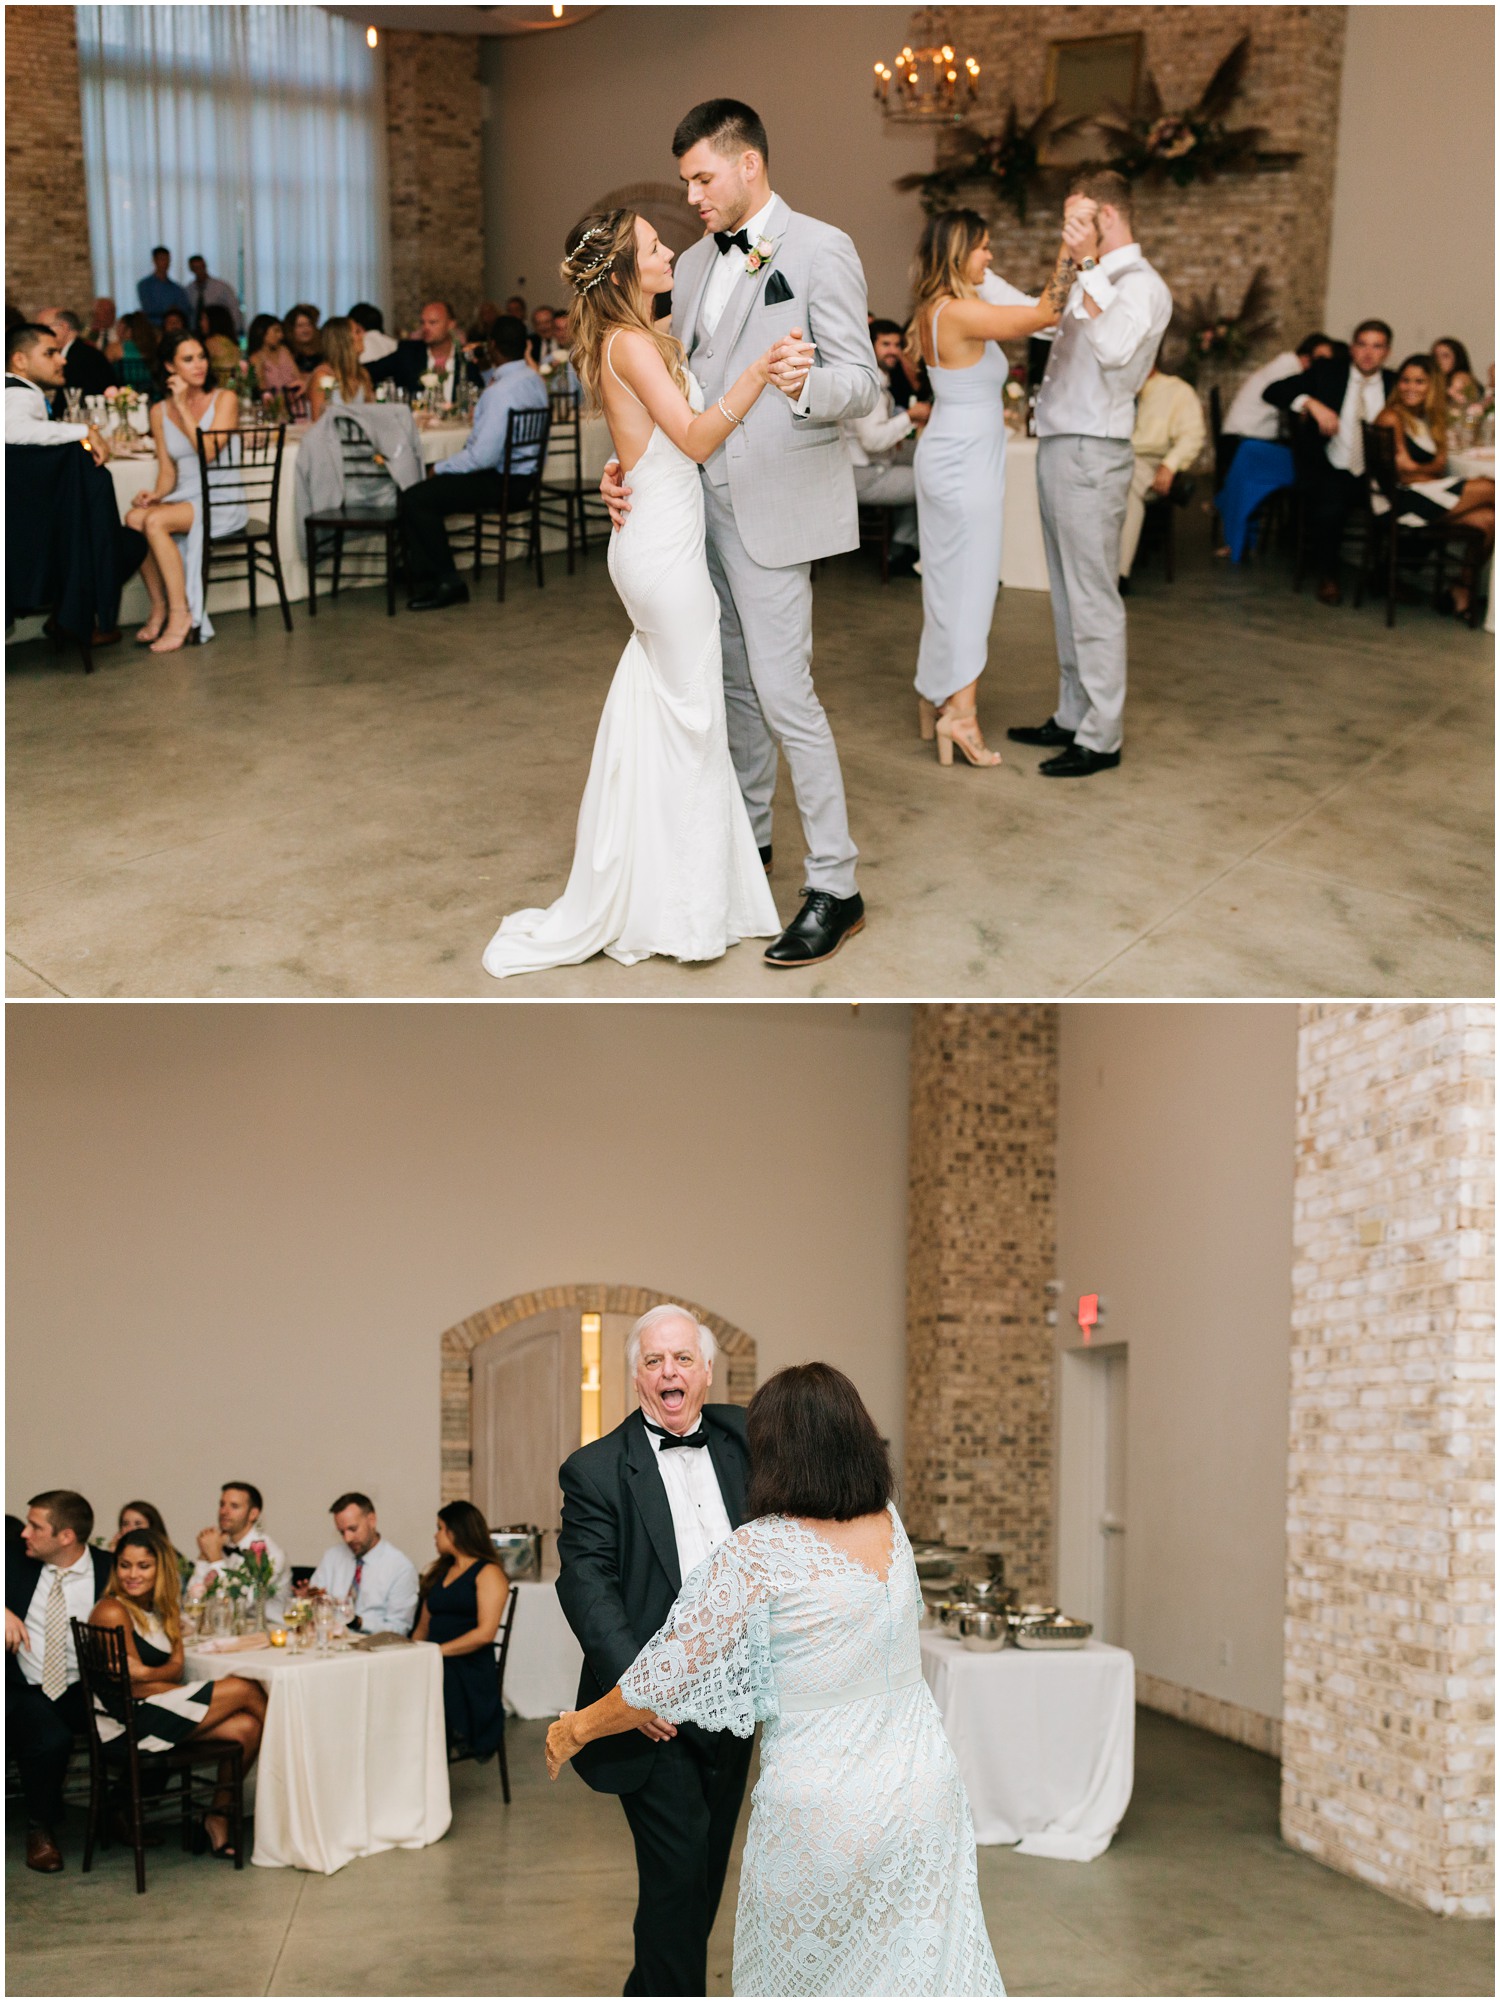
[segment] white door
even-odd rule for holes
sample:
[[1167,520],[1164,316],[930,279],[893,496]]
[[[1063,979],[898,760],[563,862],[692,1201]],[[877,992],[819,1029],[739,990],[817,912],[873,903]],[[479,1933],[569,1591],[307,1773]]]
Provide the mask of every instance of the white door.
[[579,1314],[566,1308],[534,1317],[482,1342],[472,1354],[471,1438],[474,1500],[491,1525],[532,1524],[555,1531],[560,1525],[561,1495],[557,1479],[558,1466],[579,1444],[581,1415]]
[[1060,1392],[1058,1590],[1062,1610],[1091,1621],[1098,1639],[1124,1646],[1125,1624],[1127,1472],[1127,1346],[1115,1345],[1069,1349],[1061,1355]]

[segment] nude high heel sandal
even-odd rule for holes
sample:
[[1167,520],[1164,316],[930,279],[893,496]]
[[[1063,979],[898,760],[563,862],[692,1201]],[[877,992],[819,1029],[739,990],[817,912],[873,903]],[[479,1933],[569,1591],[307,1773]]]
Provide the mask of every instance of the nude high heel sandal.
[[972,714],[957,714],[945,712],[937,718],[935,731],[940,766],[952,766],[955,745],[969,764],[978,767],[999,766],[1002,762],[1001,754],[985,747],[976,716]]
[[919,732],[921,740],[925,742],[933,741],[936,735],[936,728],[939,712],[936,706],[925,698],[918,696],[919,718]]

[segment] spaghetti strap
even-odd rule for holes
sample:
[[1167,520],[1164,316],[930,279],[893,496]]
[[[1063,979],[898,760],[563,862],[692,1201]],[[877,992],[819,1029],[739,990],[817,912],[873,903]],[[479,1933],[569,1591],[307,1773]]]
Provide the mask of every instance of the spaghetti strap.
[[[928,330],[932,351],[931,360],[926,363],[930,367],[942,367],[937,333],[938,319],[948,300],[944,299],[938,302],[934,308],[929,321]],[[924,356],[924,362],[928,359]]]
[[614,341],[617,337],[617,333],[611,333],[604,352],[606,367],[621,388],[645,411],[646,407],[640,398],[618,374],[614,369],[611,358]]

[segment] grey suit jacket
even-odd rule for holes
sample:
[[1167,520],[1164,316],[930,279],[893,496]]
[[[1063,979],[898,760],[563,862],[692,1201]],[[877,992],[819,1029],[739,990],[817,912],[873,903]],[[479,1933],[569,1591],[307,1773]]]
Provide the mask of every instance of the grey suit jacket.
[[[767,386],[741,425],[703,468],[714,486],[727,486],[740,539],[755,562],[771,568],[804,563],[857,546],[857,505],[852,466],[838,420],[866,415],[876,407],[882,386],[868,334],[866,282],[857,252],[845,232],[796,212],[777,196],[764,234],[775,244],[774,254],[756,273],[740,276],[714,329],[699,326],[699,308],[719,253],[711,235],[681,254],[675,271],[673,328],[711,405],[754,359],[796,326],[817,346],[804,415],[798,415],[784,393]],[[774,272],[790,290],[791,298],[767,304],[765,293]]]

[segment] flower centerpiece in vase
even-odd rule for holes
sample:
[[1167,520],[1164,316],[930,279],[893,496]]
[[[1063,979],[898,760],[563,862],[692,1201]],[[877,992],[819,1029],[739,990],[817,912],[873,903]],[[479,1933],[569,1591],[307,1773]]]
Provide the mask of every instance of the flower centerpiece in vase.
[[420,378],[422,388],[424,392],[424,403],[428,412],[435,415],[438,408],[438,398],[442,377],[437,371],[428,370],[423,372]]
[[236,1627],[242,1633],[256,1633],[265,1631],[265,1608],[274,1580],[274,1565],[264,1541],[256,1540],[240,1553],[239,1562],[227,1572],[227,1590],[236,1603]]

